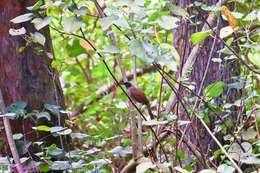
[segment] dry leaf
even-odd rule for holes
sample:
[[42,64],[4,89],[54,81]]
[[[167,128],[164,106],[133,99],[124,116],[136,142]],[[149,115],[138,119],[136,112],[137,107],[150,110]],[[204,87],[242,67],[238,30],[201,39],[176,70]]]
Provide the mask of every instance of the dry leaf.
[[223,19],[226,19],[228,21],[229,25],[229,27],[230,25],[235,32],[237,29],[237,20],[232,14],[228,8],[224,5],[221,6],[221,10],[223,17]]
[[219,37],[222,39],[230,35],[234,32],[233,28],[231,26],[228,26],[224,27],[220,29],[220,33]]
[[[81,38],[80,43],[81,47],[85,48],[87,50],[92,50],[92,48],[90,44],[86,41],[82,39]],[[90,42],[92,45],[94,44],[90,41]]]

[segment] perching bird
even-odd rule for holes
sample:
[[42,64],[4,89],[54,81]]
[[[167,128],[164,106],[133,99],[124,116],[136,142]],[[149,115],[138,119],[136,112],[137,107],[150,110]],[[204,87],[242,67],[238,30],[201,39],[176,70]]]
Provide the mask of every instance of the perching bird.
[[141,90],[130,83],[129,82],[125,82],[124,85],[126,86],[127,92],[131,99],[132,99],[137,102],[147,106],[148,112],[150,116],[151,120],[152,119],[154,118],[154,116],[151,110],[150,104],[148,99],[145,95]]

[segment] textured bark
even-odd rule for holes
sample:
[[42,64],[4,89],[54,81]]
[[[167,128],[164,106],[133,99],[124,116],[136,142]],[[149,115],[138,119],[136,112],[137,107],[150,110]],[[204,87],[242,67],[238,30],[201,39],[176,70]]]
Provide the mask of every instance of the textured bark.
[[[22,37],[9,35],[8,30],[11,28],[15,28],[26,27],[27,33],[35,31],[31,24],[26,23],[18,24],[12,24],[9,20],[17,16],[28,12],[25,7],[33,5],[36,1],[32,0],[25,1],[15,0],[1,0],[0,3],[0,73],[0,87],[3,93],[4,102],[7,106],[16,101],[24,101],[28,103],[27,109],[28,111],[35,110],[41,110],[44,103],[55,104],[64,107],[64,100],[60,84],[55,71],[51,67],[51,60],[46,55],[46,53],[39,53],[34,49],[41,46],[36,44],[26,47],[24,51],[20,53],[18,48],[25,46],[26,42]],[[30,120],[16,120],[11,122],[13,132],[23,132],[23,134],[30,132],[33,124]],[[49,30],[46,26],[41,32],[46,38],[46,46],[42,47],[46,52],[52,52],[52,47]],[[35,134],[31,133],[29,135],[25,135],[25,140],[32,140],[36,138]]]
[[[189,55],[193,46],[191,45],[190,38],[191,34],[200,31],[204,23],[200,15],[203,15],[206,19],[208,14],[202,13],[196,17],[196,20],[202,21],[202,24],[195,26],[197,27],[191,26],[187,20],[182,20],[180,26],[174,30],[174,47],[176,48],[182,59],[182,63],[185,63],[185,61]],[[232,65],[227,62],[223,62],[223,67],[218,63],[211,61],[207,74],[204,81],[203,88],[205,88],[209,84],[221,80],[225,82],[230,82],[230,77],[239,75],[239,69],[238,62],[233,62]],[[193,66],[191,75],[189,80],[195,83],[195,88],[194,90],[197,94],[202,81],[203,77],[207,64],[209,57],[210,52],[212,48],[214,38],[212,37],[205,40],[204,44],[200,48],[199,53]],[[202,153],[209,158],[208,156],[212,154],[210,150],[216,149],[216,145],[200,122],[195,120],[193,124],[196,127],[194,135],[192,128],[190,127],[185,135],[193,144],[197,145]],[[213,58],[219,58],[224,57],[218,51],[224,47],[220,40],[216,40],[215,46],[213,48]],[[186,0],[173,0],[172,3],[182,7],[188,7],[192,1]],[[239,95],[236,90],[229,93],[228,99],[232,97],[231,101],[234,101]],[[213,132],[214,126],[214,121],[213,117],[210,121],[209,127]],[[187,115],[181,110],[180,119],[187,119]],[[210,5],[214,4],[219,1],[213,0],[209,0],[206,2]],[[180,95],[187,97],[187,93],[180,89]],[[191,154],[188,148],[182,145],[185,150],[187,154]],[[218,29],[223,26],[223,21],[219,21]],[[200,167],[205,167],[201,161],[198,165]],[[212,27],[216,27],[217,20]],[[218,98],[217,102],[220,102]]]

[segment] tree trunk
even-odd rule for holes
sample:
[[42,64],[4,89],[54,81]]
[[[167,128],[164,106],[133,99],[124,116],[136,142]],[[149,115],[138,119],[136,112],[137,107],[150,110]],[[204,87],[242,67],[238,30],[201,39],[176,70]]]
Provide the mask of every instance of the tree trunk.
[[[38,110],[42,109],[44,103],[58,105],[64,108],[64,101],[62,92],[56,71],[51,66],[51,60],[46,56],[46,52],[52,53],[52,45],[49,30],[46,26],[41,32],[45,36],[46,40],[45,46],[41,48],[45,51],[42,53],[37,52],[35,48],[40,45],[31,44],[25,48],[23,52],[19,52],[19,48],[26,46],[26,41],[22,37],[9,35],[8,30],[11,28],[15,28],[26,27],[27,33],[36,31],[34,30],[32,25],[27,23],[17,24],[14,25],[10,23],[11,19],[17,16],[28,12],[25,7],[33,5],[36,1],[32,0],[25,1],[13,0],[1,0],[0,3],[0,77],[0,89],[2,90],[4,101],[7,106],[16,101],[23,101],[27,102],[27,111]],[[37,135],[34,133],[30,133],[32,130],[33,122],[28,119],[26,120],[19,119],[11,122],[12,129],[14,133],[19,132],[24,134],[25,140],[31,141],[36,139]],[[57,125],[57,121],[52,123]]]
[[[207,85],[215,82],[221,80],[225,82],[230,82],[230,77],[239,75],[239,69],[238,62],[233,62],[231,67],[230,62],[223,61],[222,64],[213,61],[209,58],[223,58],[223,54],[219,53],[218,51],[223,48],[223,43],[219,40],[215,38],[210,37],[200,46],[198,55],[192,69],[192,72],[190,76],[190,81],[195,83],[195,87],[194,92],[202,96],[202,92],[199,93],[200,87],[202,84],[202,91]],[[191,34],[196,32],[200,32],[202,28],[205,23],[202,19],[202,15],[206,20],[208,13],[201,13],[194,19],[202,23],[196,26],[191,26],[188,20],[182,20],[180,26],[174,30],[174,46],[177,50],[181,58],[182,65],[184,64],[187,58],[188,58],[193,47],[190,41]],[[206,159],[208,159],[216,148],[216,144],[208,134],[206,130],[199,121],[195,119],[193,122],[193,126],[195,127],[195,131],[189,126],[188,130],[185,134],[185,137],[189,138],[190,141],[199,148],[200,152],[206,156]],[[189,6],[192,2],[188,0],[175,0],[171,2],[175,5],[180,6],[184,8]],[[212,25],[212,28],[216,27],[219,29],[223,27],[223,22],[220,18],[215,18],[214,25]],[[179,103],[179,108],[182,112],[178,115],[180,119],[188,119],[187,114],[185,114],[182,107]],[[189,160],[191,152],[183,144],[182,147],[185,151],[187,155],[186,164]],[[234,102],[234,98],[239,97],[236,91],[229,92],[229,96]],[[213,132],[214,126],[214,118],[210,118],[210,122],[208,125]],[[186,92],[180,89],[181,98],[188,97]],[[208,5],[212,5],[219,1],[213,0],[207,0]],[[207,166],[203,163],[198,163],[198,167],[204,168]],[[219,97],[215,100],[219,104],[224,103]],[[206,69],[208,70],[206,73],[205,79],[202,78]],[[208,60],[210,63],[208,69],[207,68]],[[192,9],[195,11],[197,9]]]

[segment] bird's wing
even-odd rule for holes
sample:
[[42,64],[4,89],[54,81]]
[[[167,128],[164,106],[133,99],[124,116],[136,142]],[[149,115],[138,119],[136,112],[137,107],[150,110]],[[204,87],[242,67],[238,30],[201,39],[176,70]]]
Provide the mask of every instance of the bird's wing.
[[130,90],[130,97],[131,97],[136,101],[143,104],[148,105],[149,103],[149,101],[145,95],[142,91],[135,87],[131,87]]

